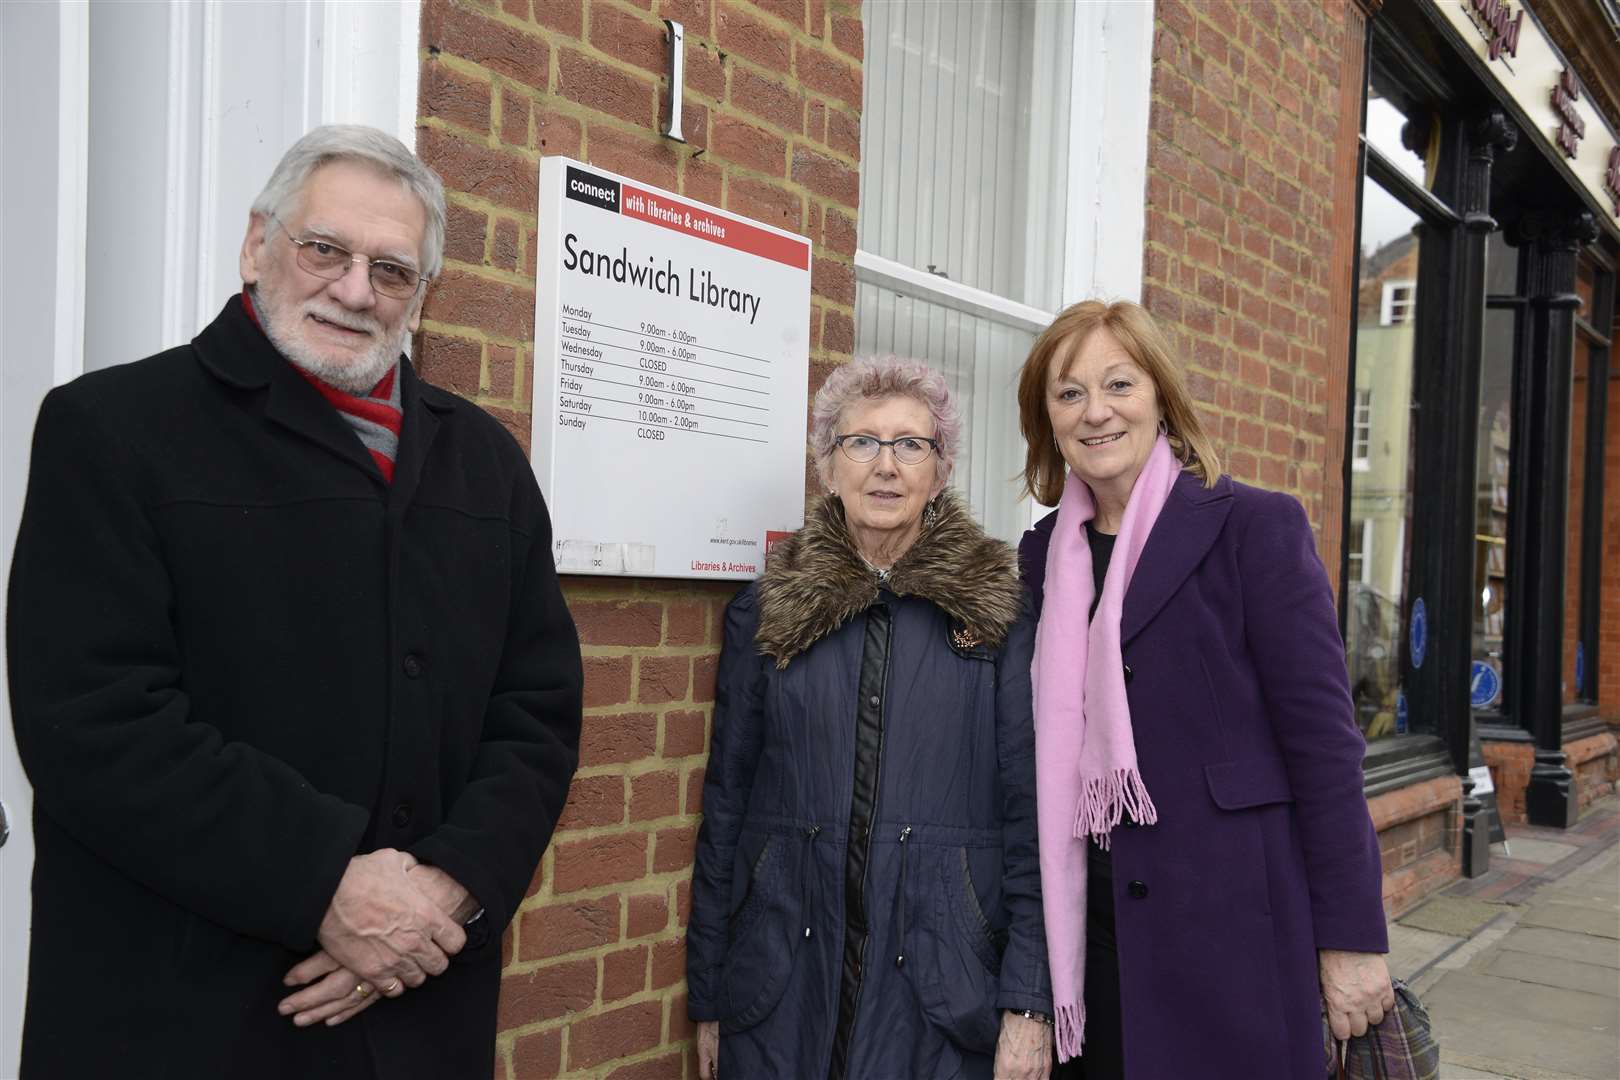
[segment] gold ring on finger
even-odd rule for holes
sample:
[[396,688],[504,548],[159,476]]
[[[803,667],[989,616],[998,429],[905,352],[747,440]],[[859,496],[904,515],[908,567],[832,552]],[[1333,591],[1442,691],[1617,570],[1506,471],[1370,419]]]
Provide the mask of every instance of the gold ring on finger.
[[353,993],[357,996],[361,998],[367,997],[371,991],[369,987],[364,982],[356,983]]
[[399,989],[401,985],[398,979],[393,979],[387,986],[383,988],[384,995],[392,995],[395,991]]

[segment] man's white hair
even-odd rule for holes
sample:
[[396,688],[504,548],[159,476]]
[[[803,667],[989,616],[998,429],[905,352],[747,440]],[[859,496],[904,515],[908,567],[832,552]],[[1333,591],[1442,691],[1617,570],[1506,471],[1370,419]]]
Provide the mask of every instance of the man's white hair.
[[421,245],[422,276],[436,278],[441,268],[445,240],[446,214],[443,185],[437,174],[422,162],[396,138],[376,128],[359,125],[323,125],[310,130],[286,151],[251,208],[253,212],[285,219],[288,209],[301,193],[311,174],[321,166],[340,160],[367,164],[398,179],[422,203],[427,215],[427,228]]

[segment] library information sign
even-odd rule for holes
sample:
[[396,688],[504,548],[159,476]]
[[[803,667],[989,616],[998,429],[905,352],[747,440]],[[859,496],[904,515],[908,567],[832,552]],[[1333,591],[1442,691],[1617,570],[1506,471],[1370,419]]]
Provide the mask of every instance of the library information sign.
[[760,574],[768,542],[802,526],[810,303],[810,241],[565,158],[548,157],[540,165],[532,457],[552,517],[556,566],[563,573],[747,580]]

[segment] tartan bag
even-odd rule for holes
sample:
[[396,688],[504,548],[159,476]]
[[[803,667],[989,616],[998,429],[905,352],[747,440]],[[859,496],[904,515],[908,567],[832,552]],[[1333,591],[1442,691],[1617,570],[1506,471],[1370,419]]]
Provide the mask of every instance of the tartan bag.
[[1324,1017],[1324,1042],[1328,1080],[1438,1080],[1440,1059],[1439,1046],[1433,1035],[1428,1014],[1411,989],[1401,979],[1392,979],[1395,1004],[1380,1023],[1363,1034],[1342,1043],[1333,1038]]

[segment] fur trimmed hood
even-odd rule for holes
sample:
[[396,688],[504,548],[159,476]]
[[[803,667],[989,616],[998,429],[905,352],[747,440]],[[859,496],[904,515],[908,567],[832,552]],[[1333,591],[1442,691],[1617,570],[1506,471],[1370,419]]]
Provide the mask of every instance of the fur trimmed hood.
[[[876,601],[880,588],[879,577],[862,560],[847,529],[842,502],[828,494],[812,510],[803,528],[773,549],[758,584],[759,618],[756,641],[761,652],[775,659],[778,669]],[[1021,612],[1022,594],[1016,553],[1010,546],[985,534],[956,493],[946,490],[937,499],[937,516],[890,571],[883,585],[898,596],[914,596],[933,602],[951,618],[954,643],[963,649],[979,644],[998,648]]]

